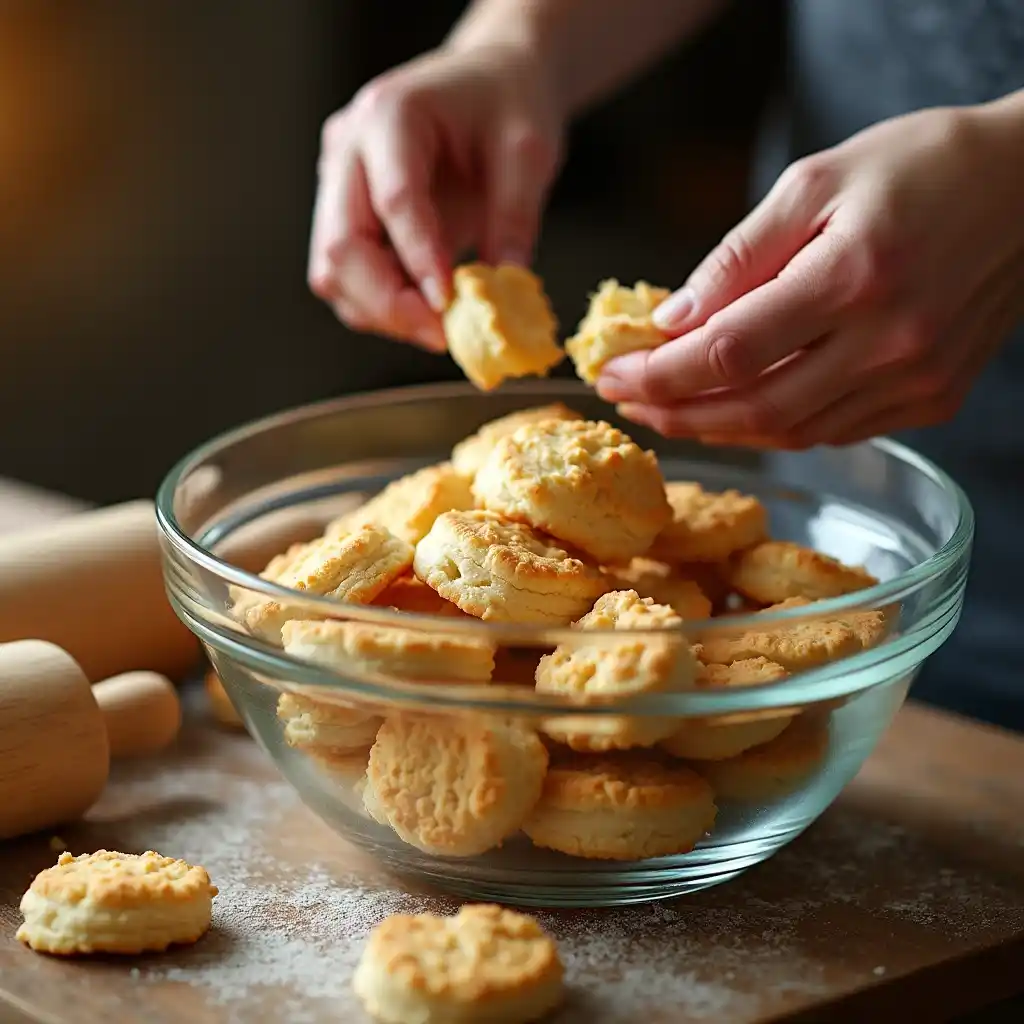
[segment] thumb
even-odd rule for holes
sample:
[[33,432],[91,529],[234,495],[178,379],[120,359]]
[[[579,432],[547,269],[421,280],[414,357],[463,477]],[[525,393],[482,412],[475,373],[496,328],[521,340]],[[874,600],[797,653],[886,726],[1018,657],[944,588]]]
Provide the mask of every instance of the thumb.
[[488,154],[487,179],[487,200],[483,246],[483,259],[494,265],[505,262],[528,266],[531,260],[548,191],[560,158],[559,146],[528,121],[519,121],[504,127]]
[[676,336],[700,326],[713,315],[754,289],[776,277],[794,257],[825,225],[828,200],[832,191],[826,178],[832,179],[816,161],[799,161],[784,172],[762,202],[723,238],[695,269],[682,287],[666,299],[653,314],[654,323],[667,333]]

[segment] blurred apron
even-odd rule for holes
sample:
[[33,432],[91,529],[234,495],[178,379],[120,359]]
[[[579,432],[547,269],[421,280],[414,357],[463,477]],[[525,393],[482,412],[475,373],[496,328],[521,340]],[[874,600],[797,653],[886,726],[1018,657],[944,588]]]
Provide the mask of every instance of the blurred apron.
[[[1024,88],[1024,0],[790,0],[788,83],[766,118],[754,174],[754,200],[760,199],[789,161],[836,144],[875,122],[925,107],[982,103]],[[1024,729],[1024,531],[1019,507],[1024,503],[1024,324],[984,371],[955,421],[939,427],[906,432],[897,438],[931,458],[957,480],[971,498],[978,521],[967,601],[959,627],[945,647],[930,660],[913,692],[918,698],[1012,728]]]

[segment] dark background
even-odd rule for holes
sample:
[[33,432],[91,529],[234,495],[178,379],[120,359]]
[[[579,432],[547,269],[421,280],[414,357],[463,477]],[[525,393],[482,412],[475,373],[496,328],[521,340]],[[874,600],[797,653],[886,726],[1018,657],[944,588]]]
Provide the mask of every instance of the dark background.
[[[465,5],[453,0],[218,0],[208,3],[173,0],[5,0],[0,15],[0,473],[103,502],[153,493],[165,470],[191,447],[227,427],[290,405],[356,390],[459,376],[449,360],[345,331],[305,289],[305,262],[320,123],[368,78],[438,43]],[[554,195],[538,262],[566,330],[582,315],[587,293],[606,275],[677,285],[700,256],[744,212],[748,155],[760,108],[777,73],[782,24],[776,3],[740,4],[704,35],[574,127],[569,160]]]

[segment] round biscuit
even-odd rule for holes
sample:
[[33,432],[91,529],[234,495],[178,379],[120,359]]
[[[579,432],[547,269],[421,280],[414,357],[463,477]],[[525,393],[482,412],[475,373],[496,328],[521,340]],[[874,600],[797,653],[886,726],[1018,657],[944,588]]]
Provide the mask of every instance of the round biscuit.
[[609,586],[601,571],[570,555],[549,538],[523,524],[512,522],[494,512],[478,511],[443,513],[416,548],[413,564],[416,575],[443,597],[470,615],[489,621],[564,626],[585,613]]
[[794,598],[818,600],[841,596],[876,584],[878,580],[863,568],[847,566],[835,558],[791,542],[781,541],[765,541],[739,553],[729,568],[729,578],[733,587],[742,594],[761,604],[768,605]]
[[323,666],[345,675],[358,677],[370,673],[411,680],[447,683],[490,681],[494,668],[494,646],[475,638],[396,627],[375,625],[349,621],[316,621],[290,620],[282,628],[282,640],[285,652],[297,658]]
[[414,545],[425,535],[438,515],[448,511],[469,509],[475,507],[469,479],[457,471],[450,462],[446,462],[421,469],[391,482],[378,494],[358,508],[332,521],[326,528],[325,535],[328,539],[342,538],[358,527],[367,525],[384,527],[396,536]]
[[653,599],[656,603],[669,606],[684,620],[703,619],[712,615],[712,602],[704,593],[698,582],[676,571],[672,566],[645,558],[634,558],[628,567],[606,569],[613,578],[616,590],[635,590],[640,596]]
[[284,725],[283,736],[289,746],[314,756],[331,758],[369,747],[375,739],[383,719],[364,710],[346,707],[336,703],[317,700],[295,692],[282,692],[278,698],[277,715]]
[[[363,526],[347,535],[333,539],[322,538],[310,544],[273,582],[306,594],[366,605],[412,566],[413,546],[381,526]],[[310,611],[273,599],[261,598],[244,609],[243,620],[251,632],[274,643],[280,643],[282,625],[293,618],[311,619]]]
[[644,554],[660,531],[671,521],[671,509],[666,498],[664,482],[654,452],[645,452],[623,432],[601,421],[549,420],[523,426],[497,444],[473,481],[473,492],[479,505],[549,534],[607,565]]
[[395,715],[384,720],[370,752],[366,804],[379,811],[403,841],[427,853],[452,857],[470,857],[497,847],[518,829],[539,797],[548,759],[547,751],[534,731],[513,722],[477,717]]
[[557,402],[548,405],[520,410],[486,423],[474,433],[455,445],[451,454],[451,462],[456,471],[470,479],[474,477],[499,440],[514,433],[522,426],[544,420],[576,420],[584,418],[563,404]]
[[170,946],[195,942],[210,928],[213,898],[218,894],[205,869],[149,851],[140,855],[101,850],[76,857],[67,852],[61,854],[56,865],[39,873],[21,899],[20,908],[24,918],[16,938],[36,951],[61,955],[92,954],[135,954],[162,951]]
[[398,578],[376,597],[372,605],[391,608],[396,611],[420,615],[435,615],[458,618],[471,618],[454,604],[445,599],[411,572]]
[[571,755],[552,761],[540,799],[522,828],[535,845],[587,859],[635,860],[687,853],[712,829],[717,813],[713,791],[704,778],[682,764],[668,764],[636,753],[609,756]]
[[[635,631],[620,640],[614,637],[583,638],[564,643],[539,661],[536,677],[536,692],[561,697],[568,702],[584,705],[609,704],[643,694],[684,690],[693,686],[697,663],[686,639],[677,629],[683,622],[672,609],[655,603],[649,598],[640,598],[636,591],[615,591],[600,598],[590,612],[573,625],[583,633],[591,631]],[[568,714],[549,717],[542,727],[545,735],[578,751],[602,751],[650,746],[670,735],[676,729],[674,720],[656,716],[591,715],[583,716]]]
[[735,552],[763,540],[767,530],[767,512],[758,499],[731,489],[723,492],[707,492],[697,482],[671,482],[666,485],[666,494],[672,510],[672,520],[655,539],[650,549],[650,557],[672,563],[715,563],[724,561]]
[[486,1020],[490,1024],[530,1024],[549,1014],[563,1000],[563,967],[555,943],[531,916],[490,905],[464,905],[453,918],[428,914],[389,916],[374,928],[353,976],[353,988],[368,1013],[383,1024],[472,1024]]
[[695,767],[710,783],[719,802],[759,803],[787,796],[802,785],[821,765],[828,750],[829,730],[827,719],[815,714],[799,715],[774,739],[762,745],[752,747],[730,759],[698,762]]

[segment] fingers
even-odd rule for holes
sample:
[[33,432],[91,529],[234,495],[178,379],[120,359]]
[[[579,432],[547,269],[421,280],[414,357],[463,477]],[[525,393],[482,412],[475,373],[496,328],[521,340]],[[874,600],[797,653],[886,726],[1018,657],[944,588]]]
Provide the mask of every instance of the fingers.
[[527,266],[531,260],[548,191],[558,164],[559,156],[558,147],[534,126],[524,121],[511,123],[500,133],[488,156],[488,197],[482,258],[493,264],[512,263]]
[[409,277],[417,283],[428,305],[436,312],[441,313],[448,302],[451,277],[450,257],[446,251],[441,226],[432,197],[432,169],[435,162],[434,143],[419,131],[410,116],[401,109],[394,114],[367,121],[362,152],[371,205]]
[[832,186],[832,175],[820,159],[798,162],[787,170],[760,204],[722,240],[691,274],[686,283],[655,311],[654,322],[666,332],[680,334],[695,327],[745,294],[774,278],[821,229]]
[[749,384],[770,367],[832,330],[839,322],[842,285],[838,283],[843,268],[845,243],[834,234],[820,234],[803,249],[778,277],[746,294],[715,315],[702,326],[653,350],[634,352],[609,362],[597,384],[598,393],[607,400],[667,406],[703,392],[725,387],[734,388]]

